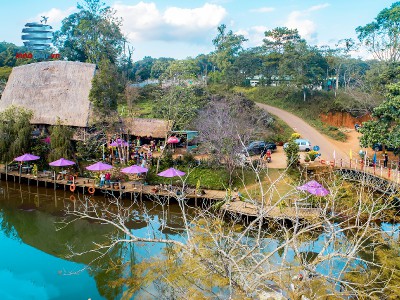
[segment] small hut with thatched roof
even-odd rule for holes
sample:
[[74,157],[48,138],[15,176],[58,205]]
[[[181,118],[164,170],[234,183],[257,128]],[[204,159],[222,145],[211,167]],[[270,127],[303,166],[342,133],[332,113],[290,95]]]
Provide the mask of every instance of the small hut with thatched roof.
[[92,80],[94,76],[96,68],[96,64],[66,61],[48,61],[29,64],[13,68],[0,101],[0,112],[12,105],[23,107],[33,111],[33,117],[30,123],[38,125],[55,125],[59,118],[64,125],[87,128],[91,113],[91,103],[89,99],[89,95],[92,85]]
[[172,122],[167,120],[157,119],[132,118],[131,118],[125,118],[122,120],[125,133],[138,137],[144,138],[149,137],[147,138],[165,139],[172,128]]

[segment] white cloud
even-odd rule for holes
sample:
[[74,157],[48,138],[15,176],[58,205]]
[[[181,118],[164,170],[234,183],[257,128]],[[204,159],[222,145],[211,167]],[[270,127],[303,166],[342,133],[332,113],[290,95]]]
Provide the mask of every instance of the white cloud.
[[326,8],[330,6],[330,4],[326,3],[322,4],[313,6],[306,10],[309,11],[315,11],[320,10]]
[[304,13],[299,11],[294,11],[289,14],[288,19],[284,25],[290,29],[297,29],[301,37],[308,39],[311,39],[315,37],[316,33],[316,26],[314,22],[308,19],[304,18]]
[[252,9],[251,8],[250,12],[265,13],[271,12],[275,10],[275,8],[271,7],[260,7],[262,8]]
[[135,5],[116,4],[112,7],[117,11],[117,15],[123,19],[123,26],[122,28],[124,32],[132,42],[155,40],[176,41],[195,41],[200,42],[204,40],[210,41],[209,35],[215,33],[214,29],[218,27],[227,14],[226,10],[222,6],[213,4],[206,3],[201,7],[191,9],[175,7],[170,7],[162,12],[158,9],[155,3],[150,3],[140,2]]
[[263,43],[263,39],[265,38],[265,34],[264,33],[269,29],[265,26],[253,26],[248,29],[242,29],[237,31],[236,34],[240,34],[244,36],[249,41],[245,42],[245,47],[252,47],[261,46]]
[[301,37],[302,37],[308,40],[315,40],[317,35],[316,31],[317,27],[316,25],[310,18],[311,13],[328,7],[331,5],[327,3],[323,3],[325,4],[321,4],[309,7],[309,8],[302,11],[292,11],[289,15],[287,20],[284,25],[290,29],[297,29]]

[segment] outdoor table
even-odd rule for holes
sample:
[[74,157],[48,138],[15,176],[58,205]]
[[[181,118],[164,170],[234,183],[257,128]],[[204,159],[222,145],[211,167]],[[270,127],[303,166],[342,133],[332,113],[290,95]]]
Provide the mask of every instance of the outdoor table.
[[24,173],[28,173],[26,174],[30,173],[30,172],[32,168],[33,167],[27,166],[23,166],[21,172]]

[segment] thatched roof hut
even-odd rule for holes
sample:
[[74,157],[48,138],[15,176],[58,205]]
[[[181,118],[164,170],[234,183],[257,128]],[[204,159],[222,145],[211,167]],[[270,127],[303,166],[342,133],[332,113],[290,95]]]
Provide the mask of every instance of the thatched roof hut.
[[4,110],[11,105],[15,105],[24,107],[33,111],[33,115],[32,124],[43,124],[52,125],[56,124],[58,117],[64,125],[83,127],[87,127],[89,120],[91,109],[91,103],[89,100],[89,93],[91,89],[93,76],[94,76],[96,65],[86,63],[66,61],[47,61],[14,67],[9,78],[5,89],[2,95],[0,103],[0,111]]
[[169,131],[171,131],[172,126],[172,122],[170,121],[158,119],[152,119],[130,118],[124,118],[123,121],[123,126],[125,130],[125,133],[129,133],[131,135],[142,137],[166,138]]

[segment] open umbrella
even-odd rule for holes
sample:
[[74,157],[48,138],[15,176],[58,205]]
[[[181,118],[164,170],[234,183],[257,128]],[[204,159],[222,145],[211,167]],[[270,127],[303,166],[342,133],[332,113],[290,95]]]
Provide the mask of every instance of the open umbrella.
[[301,186],[297,187],[298,190],[306,191],[310,193],[311,194],[318,196],[325,196],[329,194],[329,191],[322,186],[321,184],[314,180],[312,180]]
[[172,168],[167,169],[157,174],[158,176],[170,178],[178,176],[182,176],[186,174],[185,172]]
[[20,162],[36,160],[40,159],[40,157],[38,156],[36,156],[32,154],[27,153],[14,159],[16,161],[20,161]]
[[137,165],[133,165],[122,169],[121,172],[125,173],[136,174],[144,173],[148,171],[148,169]]
[[88,170],[93,171],[99,171],[108,170],[112,168],[113,168],[113,166],[102,162],[98,162],[96,163],[91,165],[85,168]]
[[129,146],[129,143],[121,139],[118,139],[116,140],[111,143],[110,142],[110,146],[115,147],[122,146],[127,147],[125,146]]
[[[32,154],[27,153],[14,159],[16,161],[17,161],[21,162],[21,164],[19,170],[20,177],[19,178],[19,182],[21,178],[22,168],[22,162],[23,162],[27,161],[31,161],[40,159],[40,157]],[[28,169],[29,171],[29,166]]]
[[75,162],[62,158],[61,158],[58,160],[54,161],[48,164],[51,166],[55,167],[59,167],[70,166],[75,164]]
[[180,140],[178,140],[180,139],[174,136],[172,136],[168,138],[167,143],[170,144],[175,144],[179,143]]

